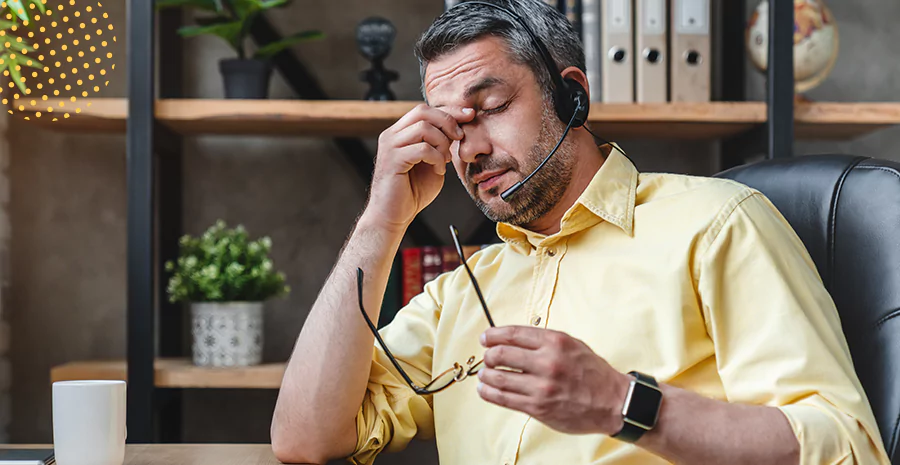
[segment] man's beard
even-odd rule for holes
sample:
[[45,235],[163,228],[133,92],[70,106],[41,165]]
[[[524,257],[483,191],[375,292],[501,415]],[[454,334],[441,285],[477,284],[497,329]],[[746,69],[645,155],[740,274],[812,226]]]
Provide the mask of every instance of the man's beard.
[[532,173],[555,146],[564,132],[565,126],[561,124],[549,104],[545,103],[543,107],[541,131],[534,146],[522,166],[515,158],[508,156],[489,155],[468,165],[465,183],[470,196],[481,211],[492,221],[521,226],[531,223],[545,215],[558,204],[573,177],[574,153],[574,146],[568,138],[561,145],[559,149],[543,168],[539,171],[514,194],[510,197],[509,202],[498,201],[501,188],[494,187],[484,192],[489,195],[495,196],[494,205],[488,205],[479,195],[478,186],[470,180],[476,175],[484,171],[503,170],[509,169],[511,173],[519,174],[517,182]]

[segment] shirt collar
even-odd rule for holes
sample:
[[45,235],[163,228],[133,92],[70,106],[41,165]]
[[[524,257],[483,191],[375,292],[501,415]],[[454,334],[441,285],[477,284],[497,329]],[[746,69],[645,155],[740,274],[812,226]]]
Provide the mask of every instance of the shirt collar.
[[521,227],[498,222],[496,231],[500,238],[519,252],[528,254],[533,247],[540,245],[548,245],[562,237],[572,234],[605,221],[618,227],[629,236],[633,235],[634,211],[638,172],[629,159],[610,147],[604,146],[600,150],[607,153],[606,159],[589,184],[572,207],[563,215],[560,232],[550,236],[544,236]]

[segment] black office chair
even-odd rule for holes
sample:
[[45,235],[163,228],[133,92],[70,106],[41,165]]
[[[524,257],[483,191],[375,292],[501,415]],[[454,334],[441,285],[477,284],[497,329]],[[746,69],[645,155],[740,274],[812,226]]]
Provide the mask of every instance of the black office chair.
[[900,318],[893,318],[900,315],[900,163],[863,157],[829,155],[773,160],[733,168],[715,176],[734,180],[758,190],[768,197],[793,227],[809,251],[828,290],[835,301],[858,375],[871,403],[885,446],[893,464],[900,464],[898,441],[900,418]]

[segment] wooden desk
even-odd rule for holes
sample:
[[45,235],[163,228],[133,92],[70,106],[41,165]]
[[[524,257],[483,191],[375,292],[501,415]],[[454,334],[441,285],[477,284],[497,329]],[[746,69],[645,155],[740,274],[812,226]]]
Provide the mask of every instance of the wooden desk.
[[270,445],[264,444],[218,444],[212,445],[167,444],[163,445],[127,445],[125,465],[278,465],[282,464],[273,455]]
[[[161,445],[126,445],[125,465],[282,465],[272,453],[270,444],[165,444]],[[48,448],[53,446],[47,445],[0,445],[0,448]]]

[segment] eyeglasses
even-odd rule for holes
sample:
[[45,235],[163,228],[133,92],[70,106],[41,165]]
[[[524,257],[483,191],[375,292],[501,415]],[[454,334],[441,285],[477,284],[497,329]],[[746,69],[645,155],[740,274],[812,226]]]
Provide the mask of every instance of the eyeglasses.
[[[363,306],[363,283],[364,273],[361,268],[357,268],[358,294],[359,308],[371,331],[381,347],[394,366],[413,391],[420,395],[427,395],[436,393],[445,389],[455,382],[462,381],[468,377],[476,375],[483,367],[483,359],[476,360],[475,356],[469,357],[464,366],[457,362],[450,368],[435,377],[424,386],[417,385],[404,370],[388,348]],[[457,229],[451,225],[450,229],[454,244],[461,262],[470,278],[484,313],[491,327],[496,327],[489,312],[479,286],[471,270],[467,264],[459,241]]]

